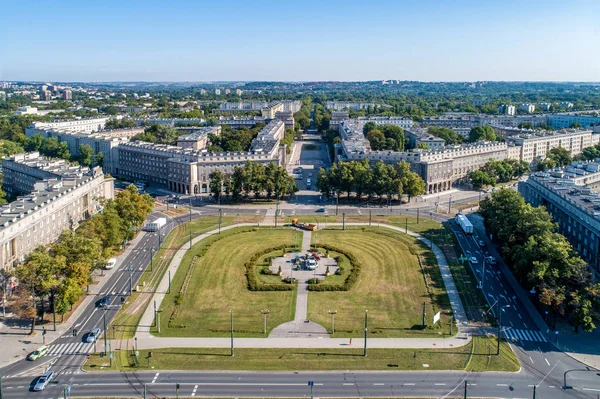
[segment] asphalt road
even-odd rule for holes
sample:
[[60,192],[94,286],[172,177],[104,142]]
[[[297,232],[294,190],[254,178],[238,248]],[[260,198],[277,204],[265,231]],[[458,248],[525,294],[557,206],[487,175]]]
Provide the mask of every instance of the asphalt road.
[[25,378],[10,379],[4,386],[4,399],[37,397],[44,398],[60,398],[65,388],[70,387],[70,397],[104,397],[108,396],[129,397],[142,397],[145,386],[148,397],[189,397],[193,396],[224,397],[307,397],[312,395],[309,381],[313,381],[312,396],[319,397],[463,397],[466,382],[469,397],[510,398],[531,398],[535,384],[538,398],[596,398],[598,392],[592,373],[573,373],[569,380],[578,384],[575,389],[564,389],[553,381],[540,383],[538,379],[524,372],[515,373],[415,372],[304,372],[292,373],[224,372],[153,372],[131,373],[100,373],[79,373],[70,378],[59,377],[43,392],[34,394],[28,391],[33,382]]

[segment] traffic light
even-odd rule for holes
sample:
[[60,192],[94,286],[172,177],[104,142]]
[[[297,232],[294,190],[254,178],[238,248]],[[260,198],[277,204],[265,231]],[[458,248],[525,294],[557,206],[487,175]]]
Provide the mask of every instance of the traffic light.
[[77,329],[73,329],[72,335],[75,336],[77,336]]
[[176,385],[176,390],[179,390],[180,389],[180,385],[178,382]]
[[46,335],[47,332],[44,326],[42,330],[42,335]]

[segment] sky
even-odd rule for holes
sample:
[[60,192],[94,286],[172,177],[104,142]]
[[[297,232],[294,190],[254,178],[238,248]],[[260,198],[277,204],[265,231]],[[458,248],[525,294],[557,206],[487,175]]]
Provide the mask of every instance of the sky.
[[517,81],[600,81],[600,0],[420,0],[416,1],[394,0],[338,0],[255,1],[153,0],[51,1],[22,0],[0,2],[0,80],[75,81],[355,81],[391,79],[427,81],[467,81],[490,80]]

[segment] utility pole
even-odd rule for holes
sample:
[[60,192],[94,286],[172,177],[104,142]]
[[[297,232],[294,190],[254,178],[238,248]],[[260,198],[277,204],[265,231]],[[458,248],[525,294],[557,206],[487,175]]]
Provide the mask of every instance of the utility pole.
[[422,329],[425,329],[426,310],[426,304],[427,303],[423,302],[422,315]]
[[336,200],[336,216],[338,216],[339,200],[339,191],[337,191]]
[[366,357],[367,355],[367,342],[368,324],[368,310],[365,310],[365,318],[364,337],[364,347],[363,356]]
[[331,334],[334,334],[335,332],[335,315],[337,312],[337,310],[332,310],[334,311],[329,310],[328,312],[331,316]]
[[154,249],[152,248],[150,248],[151,252],[150,265],[150,272],[154,271],[153,270],[153,259]]
[[263,315],[263,328],[265,336],[267,333],[267,316],[270,312],[270,310],[268,309],[263,309],[265,310],[261,310],[261,312]]
[[157,311],[156,300],[154,300],[154,313],[155,323],[157,323]]
[[189,220],[191,223],[192,219],[192,199],[190,196],[189,201]]
[[369,209],[369,226],[371,226],[372,222],[372,211],[373,210]]
[[190,229],[189,236],[189,249],[192,249],[192,234]]
[[534,385],[533,388],[533,399],[536,399],[536,385]]
[[500,306],[500,302],[498,299],[497,303],[498,321],[498,327],[497,346],[497,355],[500,355],[500,347],[502,326],[502,309]]
[[468,387],[468,383],[466,379],[464,382],[464,399],[467,399],[468,390],[467,385]]
[[143,397],[143,399],[147,399],[147,389],[146,384],[144,384]]
[[448,214],[450,215],[451,209],[452,195],[449,196],[448,210]]
[[131,265],[128,267],[129,275],[129,295],[132,295],[132,273],[133,269]]
[[106,316],[106,308],[104,308],[103,315],[104,333],[104,354],[106,357],[107,351],[107,335]]
[[170,294],[171,288],[171,272],[172,271],[168,270],[168,289],[167,294]]
[[342,213],[342,225],[344,231],[345,229],[345,213],[346,212]]
[[408,231],[407,225],[408,227],[408,219],[406,216],[405,221],[405,231],[406,235]]
[[162,311],[158,310],[157,311],[157,332],[160,333],[160,312]]
[[417,208],[417,224],[419,224],[419,208]]
[[223,209],[219,208],[219,212],[218,227],[219,235],[221,232],[222,215],[222,210]]
[[231,352],[230,356],[233,357],[234,355],[234,325],[233,312],[231,308],[230,310],[230,318],[231,336]]

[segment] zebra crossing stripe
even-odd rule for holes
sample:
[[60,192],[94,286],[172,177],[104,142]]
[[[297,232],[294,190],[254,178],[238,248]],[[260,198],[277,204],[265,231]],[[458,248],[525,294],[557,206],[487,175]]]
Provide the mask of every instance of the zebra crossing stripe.
[[526,330],[523,330],[523,334],[527,337],[527,340],[531,341],[535,340],[530,336],[530,332]]
[[536,331],[535,333],[539,336],[540,342],[547,342],[547,341],[543,335],[540,331]]

